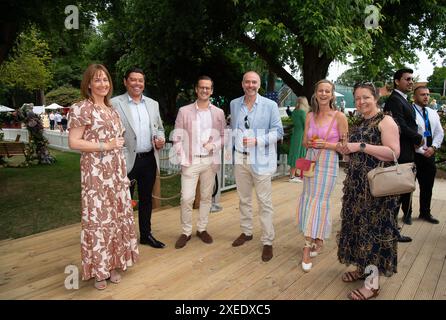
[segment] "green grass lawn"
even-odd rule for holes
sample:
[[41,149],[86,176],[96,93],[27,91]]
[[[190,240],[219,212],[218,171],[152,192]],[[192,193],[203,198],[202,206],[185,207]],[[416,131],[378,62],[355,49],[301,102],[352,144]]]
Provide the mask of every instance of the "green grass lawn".
[[[65,225],[80,222],[80,179],[79,162],[80,154],[51,150],[51,154],[55,156],[58,161],[53,165],[34,165],[22,168],[0,168],[0,184],[1,188],[0,197],[0,239],[21,237]],[[7,161],[16,164],[24,160],[24,157],[16,156]]]
[[[51,154],[55,156],[58,161],[53,165],[36,165],[20,168],[0,168],[0,239],[17,238],[63,226],[75,223],[80,223],[80,173],[79,164],[80,154],[69,152],[64,152],[51,149]],[[180,175],[167,180],[162,180],[162,196],[167,197],[176,194],[180,191]],[[7,159],[10,164],[18,164],[23,161],[24,157],[18,156]],[[162,201],[162,205],[178,206],[179,202],[179,197],[169,201]]]

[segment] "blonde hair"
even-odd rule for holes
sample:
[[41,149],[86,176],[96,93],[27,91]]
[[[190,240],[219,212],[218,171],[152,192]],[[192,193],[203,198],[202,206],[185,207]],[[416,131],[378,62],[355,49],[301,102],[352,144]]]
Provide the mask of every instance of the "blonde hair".
[[316,98],[317,89],[320,84],[325,83],[330,84],[332,89],[331,88],[332,98],[331,96],[329,107],[330,105],[330,109],[336,110],[336,106],[335,103],[336,99],[335,94],[335,87],[334,83],[326,79],[324,79],[317,82],[314,87],[314,92],[311,98],[311,108],[313,112],[317,115],[320,111],[319,105]]
[[296,107],[294,108],[299,109],[303,110],[306,113],[308,113],[310,109],[307,98],[304,96],[300,96],[297,98]]
[[104,102],[107,106],[111,107],[110,101],[111,95],[112,97],[113,86],[111,77],[106,67],[101,64],[90,64],[84,73],[82,80],[80,90],[81,88],[81,94],[83,98],[88,99],[95,103],[94,98],[91,93],[91,89],[89,87],[91,81],[98,72],[101,71],[107,76],[110,86],[109,92],[104,98]]

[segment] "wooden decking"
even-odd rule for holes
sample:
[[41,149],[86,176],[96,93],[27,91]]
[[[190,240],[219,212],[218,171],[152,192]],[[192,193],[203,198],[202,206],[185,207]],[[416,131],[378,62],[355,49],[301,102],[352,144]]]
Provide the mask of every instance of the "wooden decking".
[[[174,244],[181,231],[178,207],[154,212],[152,222],[155,236],[167,244],[167,248],[161,250],[140,245],[140,260],[124,274],[123,281],[118,285],[110,284],[106,290],[100,292],[93,288],[93,281],[80,281],[79,289],[67,290],[64,285],[66,265],[80,266],[79,224],[74,225],[19,239],[0,241],[0,299],[201,299],[239,299],[262,300],[279,299],[283,300],[304,299],[346,299],[346,294],[360,284],[346,284],[341,281],[341,274],[348,269],[337,261],[335,235],[340,226],[340,213],[343,175],[340,176],[331,202],[333,215],[333,232],[321,255],[313,260],[314,266],[310,273],[304,273],[300,266],[303,241],[302,233],[298,232],[295,221],[297,199],[303,185],[290,183],[284,178],[273,182],[274,217],[276,236],[274,243],[274,258],[265,264],[261,259],[260,226],[258,216],[255,212],[254,239],[237,249],[231,246],[232,241],[240,234],[237,193],[233,191],[223,194],[221,203],[225,210],[210,215],[208,230],[215,240],[211,246],[203,243],[194,235],[185,248],[176,251]],[[403,234],[413,237],[413,242],[399,245],[398,273],[390,278],[381,278],[381,292],[378,299],[446,299],[446,180],[436,180],[433,199],[433,214],[440,219],[440,224],[434,225],[414,219],[412,226],[404,226]],[[414,195],[414,212],[418,212],[418,191]]]

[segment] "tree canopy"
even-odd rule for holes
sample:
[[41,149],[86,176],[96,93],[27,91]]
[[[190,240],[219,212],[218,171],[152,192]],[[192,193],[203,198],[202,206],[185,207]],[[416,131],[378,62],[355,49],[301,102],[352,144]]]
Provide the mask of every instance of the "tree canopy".
[[446,66],[441,66],[443,67],[434,67],[434,70],[432,75],[428,77],[428,85],[432,92],[435,92],[440,94],[444,94],[444,87],[446,80]]
[[[232,98],[242,94],[240,83],[242,72],[252,69],[273,73],[282,79],[296,94],[311,97],[314,83],[327,76],[328,68],[333,61],[346,62],[347,57],[352,56],[355,60],[351,76],[361,80],[386,81],[397,67],[416,62],[415,49],[422,49],[430,53],[444,54],[446,46],[446,4],[444,0],[436,1],[383,0],[378,4],[370,0],[296,0],[282,1],[266,0],[222,1],[200,0],[104,0],[94,1],[44,0],[40,1],[10,0],[0,6],[12,15],[6,19],[0,35],[5,39],[25,28],[31,22],[40,28],[48,43],[53,57],[51,71],[54,75],[53,87],[64,85],[78,86],[83,69],[90,63],[101,62],[110,70],[116,86],[115,94],[122,91],[122,75],[128,67],[138,65],[146,71],[146,86],[148,94],[158,100],[163,107],[162,113],[171,120],[175,117],[178,104],[193,98],[193,86],[197,76],[207,73],[216,83],[214,95]],[[64,7],[72,2],[80,8],[80,29],[68,31],[62,26],[65,18]],[[2,41],[0,51],[0,62],[9,41]],[[100,23],[97,28],[91,25],[94,16]]]
[[52,74],[49,66],[51,57],[48,45],[44,40],[40,39],[37,32],[33,27],[27,32],[21,33],[18,39],[17,44],[10,58],[0,66],[0,82],[10,89],[24,89],[32,92],[38,90],[40,91],[46,89],[52,80]]

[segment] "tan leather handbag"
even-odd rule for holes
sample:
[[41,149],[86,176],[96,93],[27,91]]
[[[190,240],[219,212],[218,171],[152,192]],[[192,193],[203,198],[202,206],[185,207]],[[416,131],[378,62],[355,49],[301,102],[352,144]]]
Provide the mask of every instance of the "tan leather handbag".
[[367,175],[372,196],[376,197],[380,197],[392,195],[398,195],[413,192],[416,188],[416,167],[414,163],[410,163],[398,164],[395,154],[392,151],[394,158],[394,166],[384,167],[382,161],[379,166],[369,171]]

